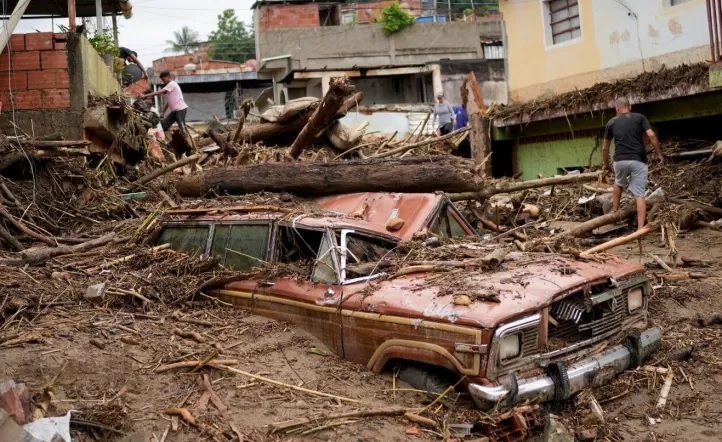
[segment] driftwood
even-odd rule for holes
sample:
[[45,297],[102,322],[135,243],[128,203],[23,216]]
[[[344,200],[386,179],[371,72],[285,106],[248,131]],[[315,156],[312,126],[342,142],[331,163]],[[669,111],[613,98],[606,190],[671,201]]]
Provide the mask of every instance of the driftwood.
[[591,256],[592,254],[608,250],[617,246],[629,243],[659,229],[661,225],[657,224],[650,224],[631,234],[611,240],[580,253],[580,257],[587,258]]
[[685,200],[677,198],[673,198],[669,197],[667,201],[677,204],[681,204],[690,205],[695,208],[705,211],[711,215],[719,217],[722,216],[722,209],[708,205],[699,203],[692,201]]
[[470,72],[465,79],[461,89],[462,102],[469,118],[471,152],[472,158],[477,165],[484,166],[484,171],[486,175],[491,172],[491,163],[484,160],[491,154],[490,121],[486,114],[484,102],[474,73]]
[[43,148],[51,148],[72,147],[89,146],[92,142],[88,140],[55,141],[35,140],[18,140],[18,143],[24,147]]
[[197,160],[201,157],[201,154],[195,154],[177,161],[166,166],[142,177],[131,184],[128,190],[132,190],[133,189],[143,185],[155,179],[176,169],[193,162]]
[[310,144],[314,136],[322,129],[327,127],[335,118],[337,113],[348,96],[355,89],[346,76],[342,77],[335,77],[330,80],[330,87],[320,103],[309,120],[298,135],[290,148],[290,155],[294,158],[298,158],[306,147]]
[[504,260],[507,254],[508,254],[508,250],[501,248],[496,248],[495,250],[480,259],[484,267],[491,269],[498,267]]
[[555,240],[574,237],[581,237],[600,227],[622,221],[626,219],[630,216],[636,213],[636,205],[632,205],[632,206],[594,218],[556,235],[551,238]]
[[22,259],[22,263],[34,265],[40,264],[52,258],[59,256],[72,254],[87,251],[106,244],[112,241],[115,237],[115,233],[111,232],[101,237],[82,243],[70,246],[61,246],[50,248],[35,248],[27,249],[21,252]]
[[24,250],[24,248],[20,242],[11,234],[0,224],[0,237],[8,243],[14,250],[19,252]]
[[569,175],[517,182],[511,181],[502,181],[495,183],[479,192],[466,192],[448,195],[452,201],[474,200],[476,199],[483,200],[497,194],[508,193],[512,193],[530,189],[558,185],[562,185],[589,182],[595,181],[599,179],[599,172],[588,173],[573,175]]
[[[171,370],[181,368],[195,368],[199,366],[203,361],[196,360],[194,361],[186,361],[162,365],[154,369],[154,373],[160,373]],[[214,361],[206,362],[205,365],[212,367],[216,365],[235,365],[240,362],[236,359],[219,359]]]
[[485,182],[472,171],[473,162],[456,157],[412,157],[404,159],[380,160],[360,160],[344,162],[320,163],[312,162],[255,164],[241,167],[212,169],[196,175],[180,178],[174,183],[181,197],[196,197],[203,196],[214,190],[218,192],[238,195],[265,191],[270,192],[291,192],[299,195],[316,196],[361,192],[397,192],[420,193],[439,191],[457,192],[483,189]]
[[339,109],[336,114],[336,118],[341,118],[347,114],[351,110],[357,107],[358,104],[362,101],[364,97],[364,93],[361,91],[359,91],[347,98]]
[[0,204],[0,215],[3,217],[20,232],[30,237],[39,241],[44,242],[49,245],[54,246],[58,243],[53,239],[35,232],[30,229],[22,223],[16,219]]
[[447,140],[452,138],[456,136],[469,130],[469,128],[462,128],[457,131],[441,136],[424,140],[414,143],[406,144],[394,149],[374,155],[373,155],[368,158],[384,158],[393,156],[404,153],[412,149]]
[[340,419],[369,417],[380,416],[399,416],[415,409],[392,407],[387,407],[389,408],[369,409],[350,412],[330,414],[324,414],[308,418],[301,418],[273,424],[270,425],[270,434],[310,424],[318,424],[322,422]]

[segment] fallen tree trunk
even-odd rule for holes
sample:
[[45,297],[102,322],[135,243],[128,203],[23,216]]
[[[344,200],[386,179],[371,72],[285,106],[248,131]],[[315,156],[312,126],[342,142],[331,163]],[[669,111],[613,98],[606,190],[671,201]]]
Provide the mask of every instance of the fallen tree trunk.
[[130,191],[151,181],[165,174],[199,159],[201,156],[201,154],[195,154],[177,161],[168,165],[149,174],[142,177],[136,181],[132,183],[127,190]]
[[364,98],[364,93],[361,91],[359,91],[347,98],[344,102],[341,107],[336,114],[336,118],[341,118],[347,114],[351,110],[357,107]]
[[599,172],[588,173],[573,175],[569,175],[517,182],[511,181],[505,181],[497,183],[479,192],[467,192],[447,195],[453,201],[458,201],[478,199],[483,200],[497,194],[506,193],[512,193],[530,189],[556,185],[563,185],[595,181],[599,179]]
[[438,191],[449,191],[453,192],[479,190],[483,189],[484,181],[472,171],[473,165],[472,161],[453,157],[411,157],[406,159],[366,160],[327,163],[307,162],[257,164],[234,168],[210,169],[200,174],[181,178],[175,181],[175,186],[181,196],[188,197],[204,196],[211,191],[236,195],[261,192],[290,192],[298,195],[315,196],[361,192],[395,192],[424,193]]
[[622,221],[636,213],[636,205],[632,205],[632,206],[594,218],[556,235],[551,238],[552,240],[556,240],[573,237],[581,237],[600,227]]
[[104,245],[108,243],[115,238],[115,233],[111,232],[111,233],[95,239],[79,244],[71,246],[61,246],[50,248],[37,248],[27,249],[21,252],[22,258],[22,262],[33,265],[40,264],[52,258],[63,255],[67,255],[75,253],[82,252]]
[[270,145],[274,140],[279,140],[290,137],[300,131],[306,123],[308,117],[300,116],[286,123],[269,122],[246,126],[244,126],[240,134],[240,140],[245,140],[252,143],[263,142]]
[[329,90],[324,96],[321,102],[307,123],[298,135],[290,148],[290,154],[294,159],[299,157],[303,151],[311,142],[314,136],[320,131],[328,126],[331,121],[335,119],[337,113],[344,103],[345,99],[354,89],[353,85],[349,82],[348,78],[344,76],[331,79]]

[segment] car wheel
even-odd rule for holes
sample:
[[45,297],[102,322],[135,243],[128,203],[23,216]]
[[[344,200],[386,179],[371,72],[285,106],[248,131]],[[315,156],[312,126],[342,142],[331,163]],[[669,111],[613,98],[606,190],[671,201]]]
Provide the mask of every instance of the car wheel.
[[[429,365],[421,364],[404,363],[398,366],[396,370],[396,376],[401,380],[407,383],[415,389],[425,391],[431,396],[435,398],[439,395],[444,393],[449,387],[454,385],[456,380],[452,374],[443,369]],[[455,400],[456,394],[452,394],[446,396]]]

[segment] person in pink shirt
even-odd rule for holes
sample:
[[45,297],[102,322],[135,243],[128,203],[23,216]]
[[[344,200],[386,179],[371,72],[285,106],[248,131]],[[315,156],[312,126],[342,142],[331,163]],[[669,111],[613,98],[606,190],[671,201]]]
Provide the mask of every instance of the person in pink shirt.
[[[164,71],[160,73],[160,78],[164,86],[161,90],[147,94],[142,95],[141,98],[144,99],[162,95],[166,96],[165,104],[160,113],[162,119],[161,124],[163,131],[167,132],[174,123],[178,123],[178,125],[183,132],[186,132],[185,121],[188,106],[185,102],[180,87],[176,82],[172,80],[171,75],[169,71]],[[164,117],[168,109],[170,109],[170,113]]]

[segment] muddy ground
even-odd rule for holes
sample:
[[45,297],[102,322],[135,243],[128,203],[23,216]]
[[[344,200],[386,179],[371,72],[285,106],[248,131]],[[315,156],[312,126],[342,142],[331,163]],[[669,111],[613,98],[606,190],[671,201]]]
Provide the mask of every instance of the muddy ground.
[[[297,328],[219,305],[202,309],[199,302],[197,310],[187,309],[181,313],[209,322],[207,326],[177,321],[168,308],[151,304],[143,315],[81,304],[49,307],[16,331],[21,334],[36,333],[39,341],[12,348],[0,348],[0,379],[14,379],[28,384],[35,404],[50,403],[47,415],[60,415],[69,410],[79,410],[81,418],[116,430],[74,426],[77,440],[111,440],[144,441],[161,440],[172,421],[163,410],[182,405],[192,409],[200,398],[196,375],[185,369],[154,373],[154,369],[163,363],[201,358],[212,351],[214,342],[226,348],[220,357],[240,361],[233,367],[280,381],[366,403],[365,407],[419,407],[429,402],[425,395],[412,391],[390,373],[375,375],[362,366],[346,362],[326,352],[322,345],[311,336]],[[677,242],[681,256],[717,261],[712,267],[695,269],[708,275],[703,279],[659,283],[650,305],[651,322],[664,329],[664,345],[647,364],[674,370],[675,377],[666,407],[661,411],[654,408],[665,376],[638,372],[625,373],[612,384],[594,391],[605,412],[606,424],[597,428],[598,440],[627,441],[685,441],[718,440],[722,430],[722,347],[719,343],[722,325],[699,327],[696,318],[722,311],[722,299],[719,295],[722,278],[722,233],[709,230],[697,230],[681,234]],[[240,431],[253,441],[294,440],[384,441],[395,440],[440,440],[440,434],[419,428],[417,436],[405,434],[412,424],[400,417],[379,417],[343,420],[339,425],[324,429],[314,425],[303,427],[307,434],[268,434],[268,425],[289,419],[359,409],[359,404],[340,399],[320,397],[267,384],[217,369],[208,369],[215,391],[229,408],[232,419]],[[432,416],[442,424],[472,422],[482,416],[464,397],[458,403],[434,407]],[[559,412],[570,428],[582,429],[587,407],[570,404]],[[169,430],[166,441],[199,441],[199,431],[181,422],[177,431]],[[644,239],[642,262],[651,262],[650,252],[663,256],[667,254],[658,235]],[[622,259],[640,260],[637,244],[617,248],[613,252]],[[693,344],[693,354],[685,361],[667,361],[670,352]],[[206,342],[200,343],[173,335],[174,328],[199,332]],[[205,422],[223,422],[219,413],[211,404],[200,415]],[[91,344],[91,338],[106,344],[103,350]],[[42,392],[52,392],[52,399]]]

